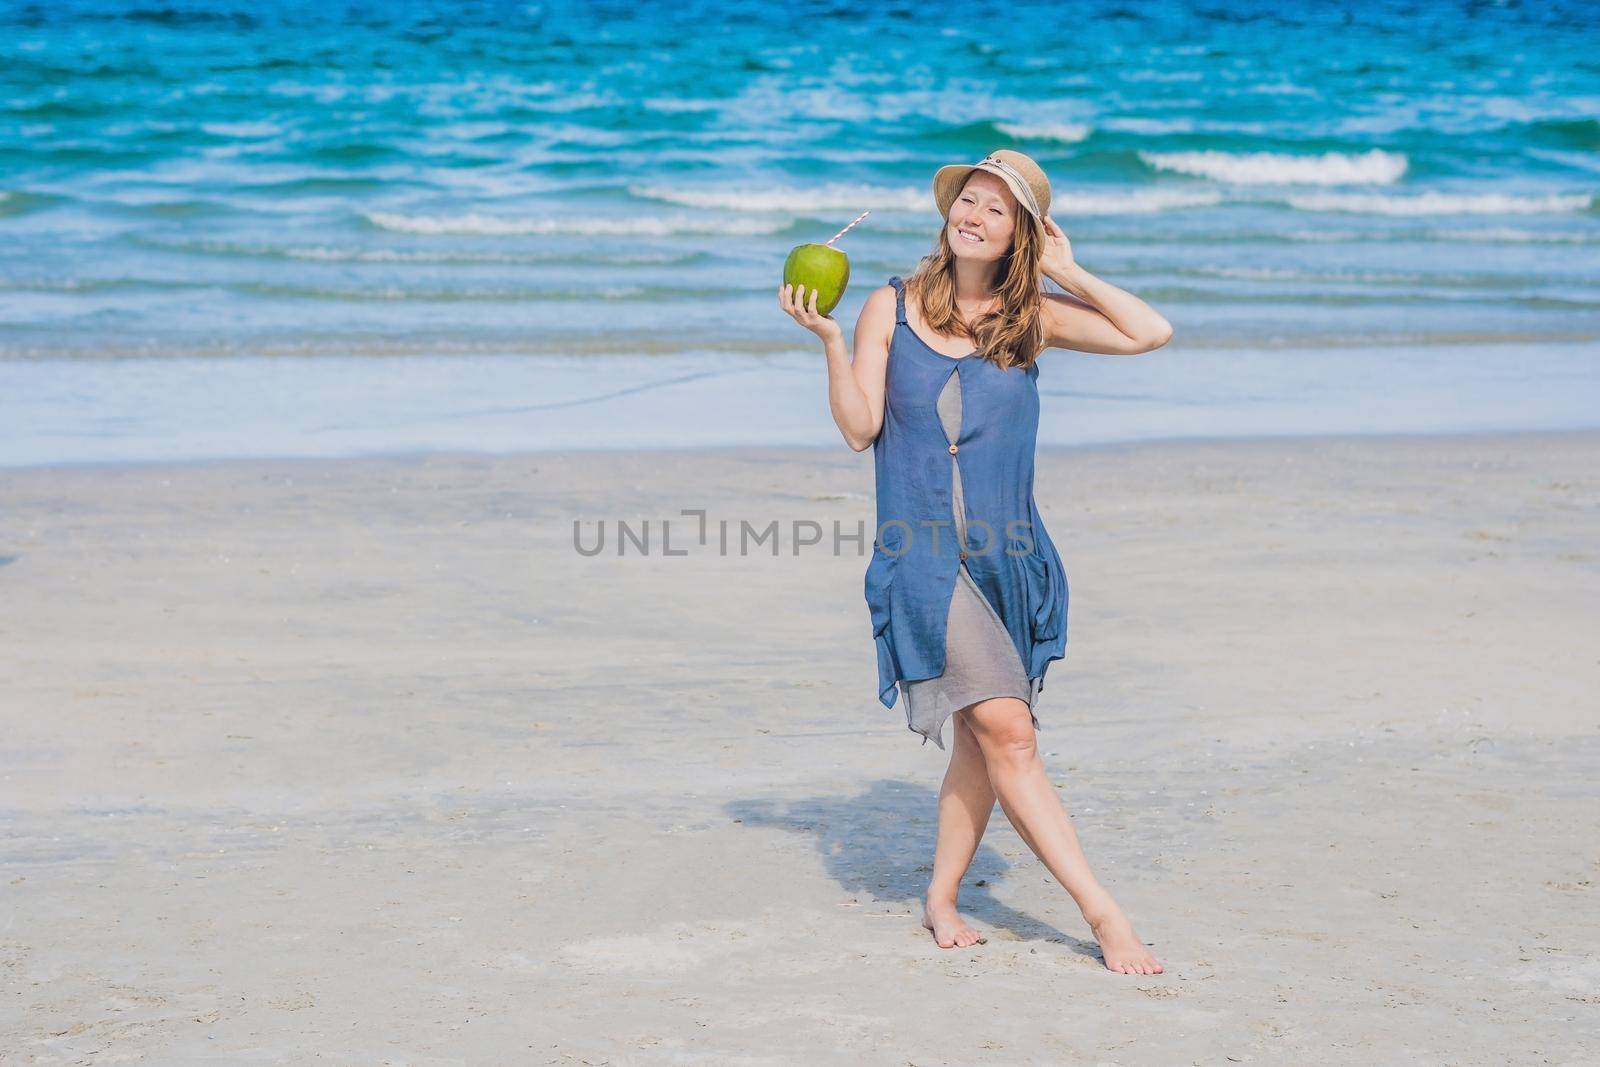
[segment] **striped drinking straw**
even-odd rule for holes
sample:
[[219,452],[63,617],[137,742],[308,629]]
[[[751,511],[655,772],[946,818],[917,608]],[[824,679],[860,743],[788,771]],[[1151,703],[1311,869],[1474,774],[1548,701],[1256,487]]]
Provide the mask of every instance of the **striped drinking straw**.
[[859,223],[870,214],[870,210],[864,212],[830,239],[825,246],[830,246],[852,228]]

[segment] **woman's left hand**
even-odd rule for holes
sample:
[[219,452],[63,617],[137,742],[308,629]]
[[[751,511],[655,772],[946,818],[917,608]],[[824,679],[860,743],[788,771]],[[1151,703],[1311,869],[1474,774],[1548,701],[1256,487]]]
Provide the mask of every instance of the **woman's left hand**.
[[1040,271],[1046,273],[1061,273],[1072,269],[1075,265],[1070,244],[1064,232],[1048,215],[1043,220],[1045,230],[1044,245],[1040,260]]

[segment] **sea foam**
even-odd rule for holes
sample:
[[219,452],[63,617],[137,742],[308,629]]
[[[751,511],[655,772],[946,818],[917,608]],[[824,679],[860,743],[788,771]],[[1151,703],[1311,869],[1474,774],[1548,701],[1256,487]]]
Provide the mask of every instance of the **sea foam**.
[[1340,212],[1394,216],[1533,214],[1571,213],[1587,210],[1594,198],[1586,193],[1519,196],[1505,193],[1449,194],[1430,191],[1417,195],[1406,196],[1370,193],[1319,193],[1287,197],[1287,203],[1298,210],[1318,212]]
[[1329,152],[1319,155],[1296,155],[1266,152],[1246,153],[1227,153],[1214,150],[1166,153],[1139,151],[1140,160],[1155,169],[1175,172],[1240,184],[1300,184],[1333,185],[1355,184],[1380,185],[1396,182],[1407,171],[1408,161],[1404,155],[1375,149],[1361,154]]
[[1052,194],[1051,215],[1100,215],[1145,214],[1219,204],[1222,200],[1221,193],[1214,190],[1132,189],[1099,192],[1057,187]]
[[628,192],[633,196],[693,207],[748,212],[809,212],[819,210],[863,210],[875,208],[921,211],[933,208],[934,202],[930,191],[915,187],[833,183],[804,187],[681,187],[661,185],[629,185]]
[[1092,127],[1082,123],[1047,123],[1037,124],[996,122],[995,127],[1008,136],[1024,140],[1051,141],[1066,143],[1074,143],[1086,139],[1092,132]]
[[379,228],[399,232],[434,235],[454,234],[497,235],[668,236],[680,234],[760,235],[776,233],[787,227],[788,222],[747,219],[721,219],[697,217],[594,217],[518,218],[469,213],[458,215],[410,215],[387,212],[367,212],[363,216]]

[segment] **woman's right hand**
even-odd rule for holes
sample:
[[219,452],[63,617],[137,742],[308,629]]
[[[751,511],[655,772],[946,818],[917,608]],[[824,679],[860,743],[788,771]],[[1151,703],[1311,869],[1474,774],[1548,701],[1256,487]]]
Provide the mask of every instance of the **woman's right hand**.
[[825,341],[836,338],[842,340],[843,331],[837,320],[827,315],[817,314],[816,307],[818,291],[813,289],[808,292],[803,286],[785,284],[779,288],[779,304],[782,309],[804,327]]

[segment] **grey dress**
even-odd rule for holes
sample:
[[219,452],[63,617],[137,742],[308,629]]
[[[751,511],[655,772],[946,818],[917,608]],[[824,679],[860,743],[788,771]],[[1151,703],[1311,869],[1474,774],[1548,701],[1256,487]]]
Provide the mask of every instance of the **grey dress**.
[[[938,677],[898,683],[905,703],[909,729],[943,749],[942,726],[953,712],[992,697],[1011,696],[1027,702],[1035,730],[1041,725],[1034,713],[1043,678],[1028,679],[1023,662],[1001,618],[973,580],[964,561],[960,563],[947,618],[945,672]],[[961,429],[961,374],[952,372],[937,400],[937,411],[949,442],[955,443]],[[957,544],[965,544],[966,514],[959,465],[952,462],[953,513]]]

